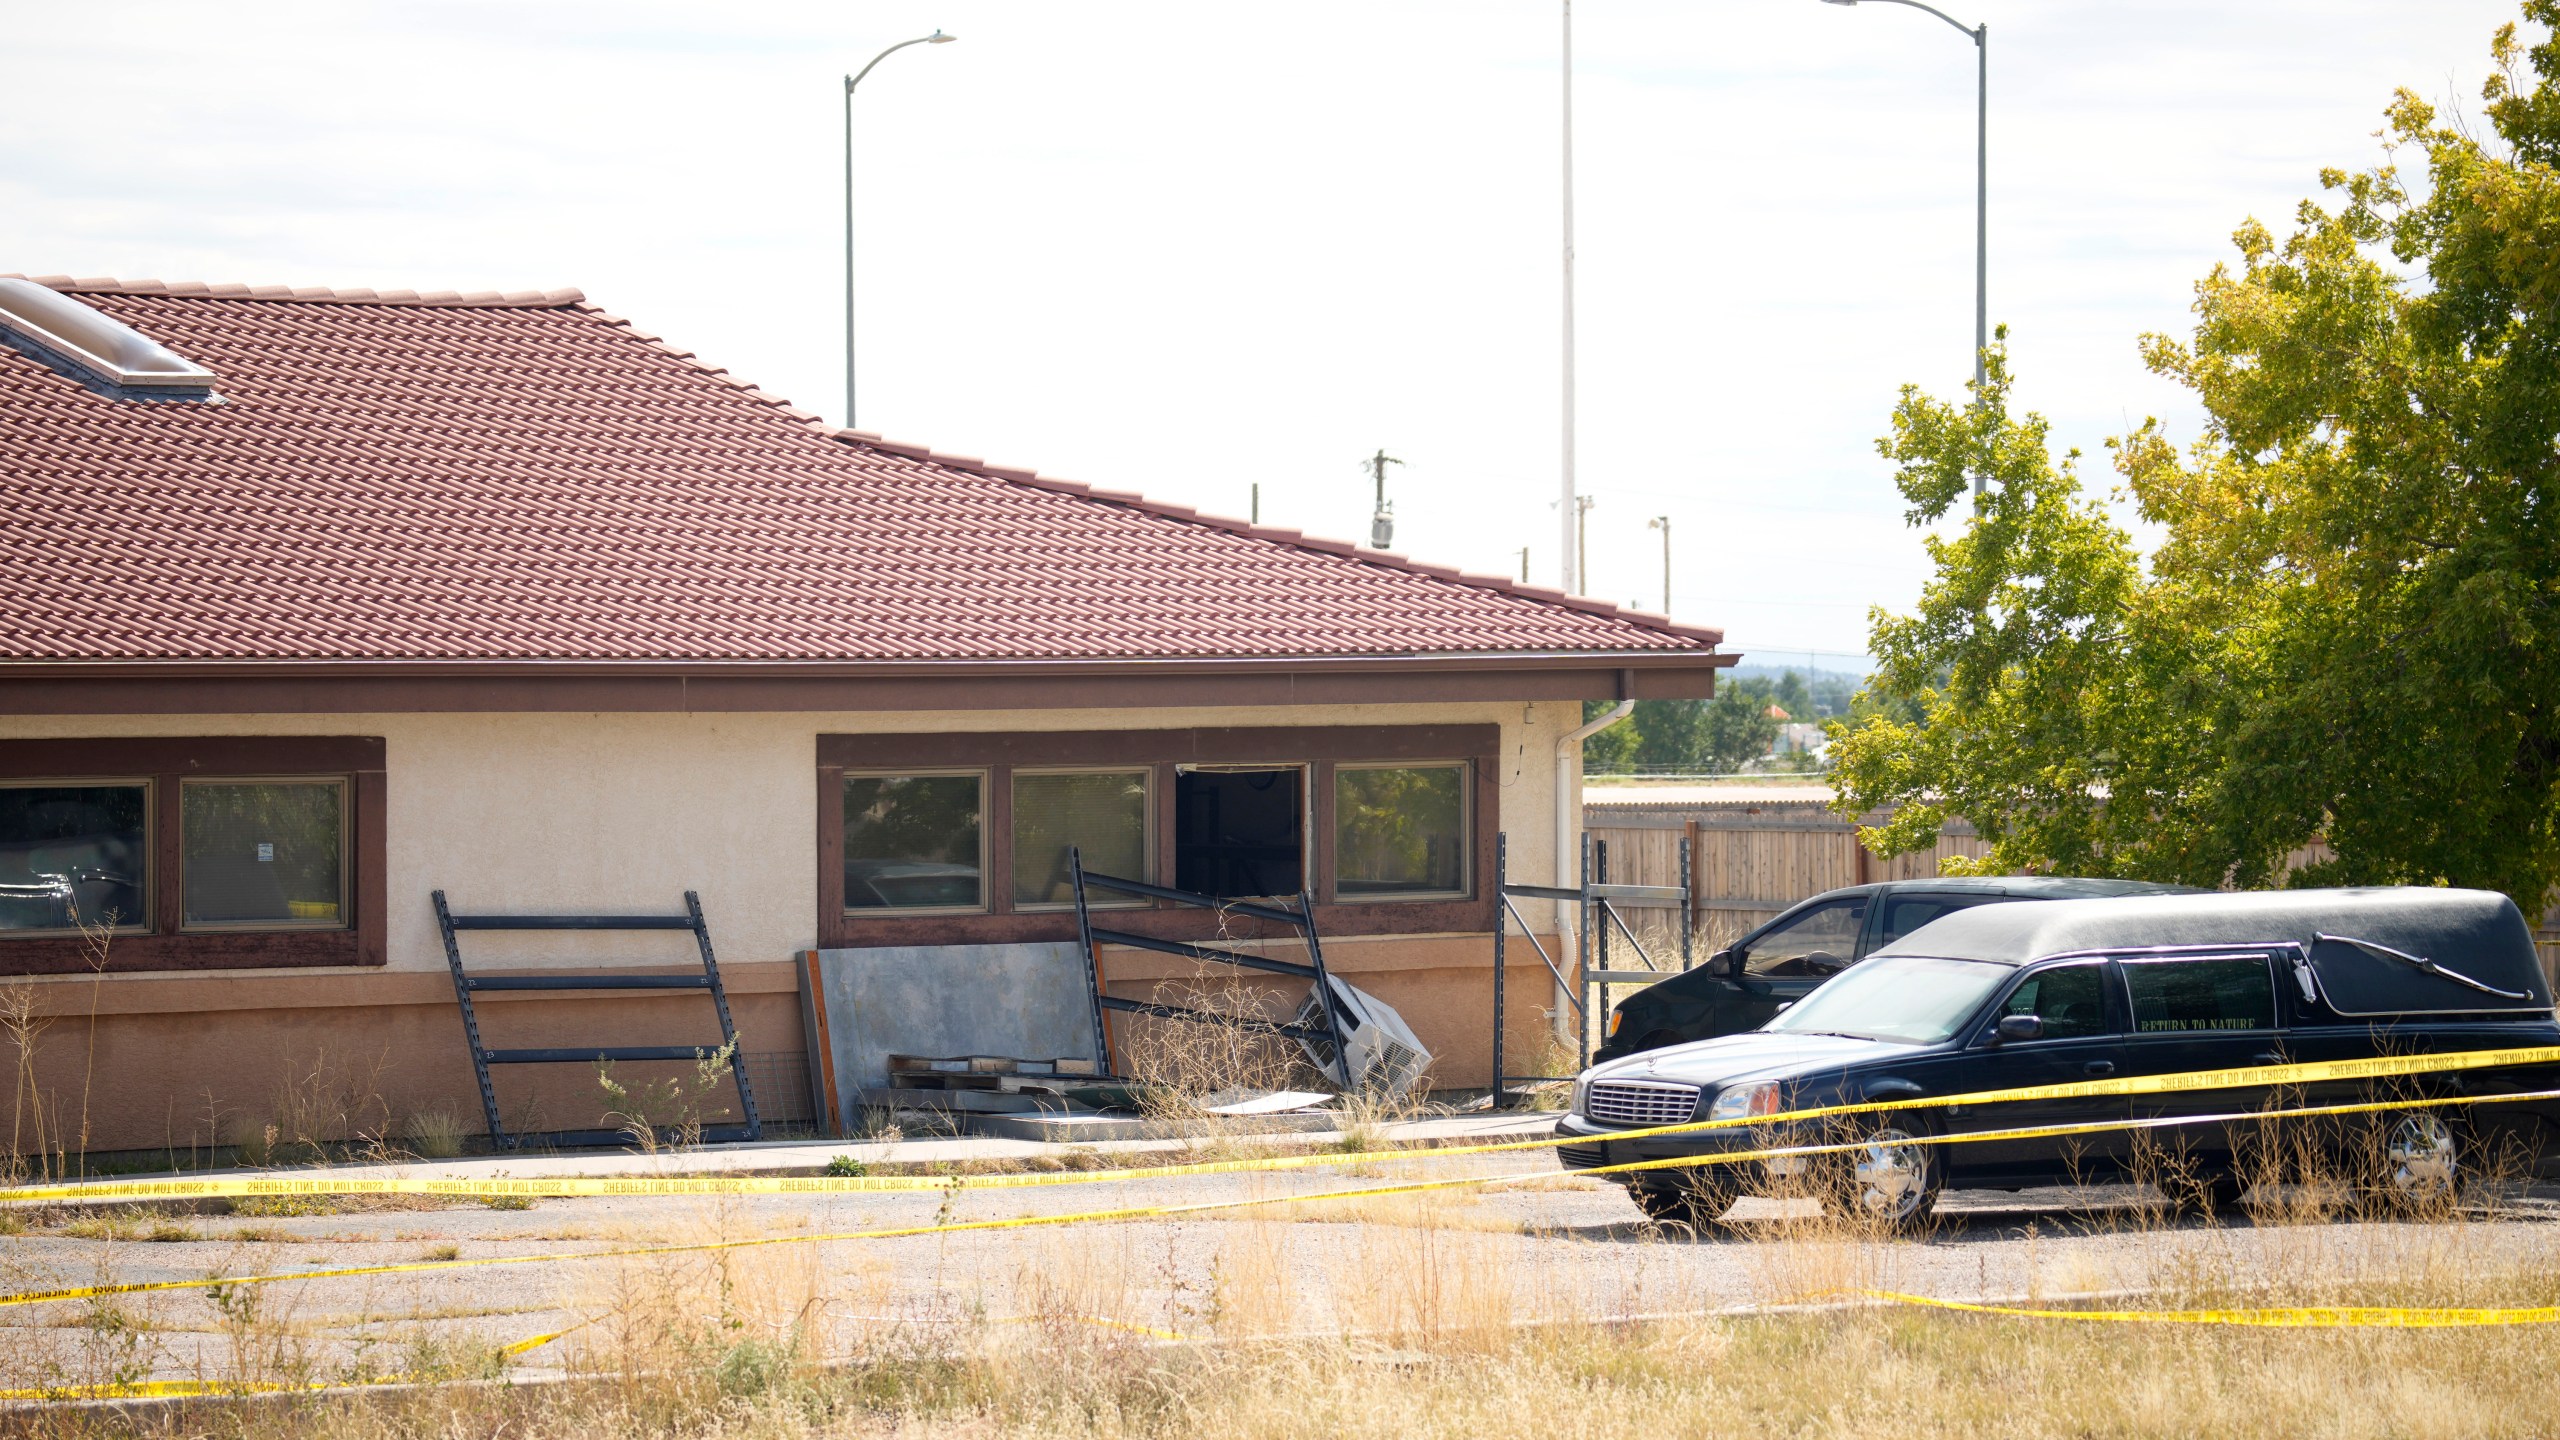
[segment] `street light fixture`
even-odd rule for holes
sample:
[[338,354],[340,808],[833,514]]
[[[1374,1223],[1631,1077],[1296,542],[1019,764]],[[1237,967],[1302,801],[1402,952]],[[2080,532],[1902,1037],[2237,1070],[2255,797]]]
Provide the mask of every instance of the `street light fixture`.
[[933,34],[892,45],[873,58],[860,72],[844,77],[845,140],[845,305],[846,401],[844,426],[851,429],[855,424],[855,328],[853,143],[852,98],[859,83],[887,56],[915,44],[948,44],[957,38],[937,30]]
[[1657,529],[1663,534],[1663,580],[1661,613],[1668,615],[1671,611],[1672,579],[1671,517],[1664,515],[1650,518],[1647,523],[1648,529]]
[[[1976,332],[1974,378],[1977,393],[1987,379],[1984,355],[1988,345],[1987,302],[1987,22],[1970,28],[1922,0],[1875,0],[1879,3],[1898,4],[1928,12],[1969,37],[1976,44],[1978,61],[1977,94],[1977,203]],[[1977,501],[1983,496],[1986,480],[1978,472],[1974,478]],[[1832,5],[1855,6],[1861,0],[1824,0]]]

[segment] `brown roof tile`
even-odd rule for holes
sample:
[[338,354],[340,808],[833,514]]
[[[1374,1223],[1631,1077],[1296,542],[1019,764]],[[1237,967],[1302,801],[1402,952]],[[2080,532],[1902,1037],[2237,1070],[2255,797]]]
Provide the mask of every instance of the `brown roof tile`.
[[561,291],[464,294],[48,279],[57,287],[219,373],[220,403],[113,399],[2,344],[0,357],[0,660],[378,660],[867,661],[1296,658],[1488,653],[1707,653],[1721,636],[1601,603],[890,441],[834,429]]

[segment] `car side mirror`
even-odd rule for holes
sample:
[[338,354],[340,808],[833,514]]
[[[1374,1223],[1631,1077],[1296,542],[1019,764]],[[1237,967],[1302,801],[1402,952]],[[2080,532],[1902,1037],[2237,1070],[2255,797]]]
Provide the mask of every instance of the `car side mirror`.
[[2043,1038],[2045,1026],[2040,1016],[2014,1014],[2002,1016],[1997,1023],[1994,1034],[1996,1040],[2003,1043],[2013,1041],[2031,1041]]
[[1712,953],[1708,961],[1709,968],[1716,973],[1732,976],[1739,976],[1741,968],[1741,962],[1734,948],[1728,947]]

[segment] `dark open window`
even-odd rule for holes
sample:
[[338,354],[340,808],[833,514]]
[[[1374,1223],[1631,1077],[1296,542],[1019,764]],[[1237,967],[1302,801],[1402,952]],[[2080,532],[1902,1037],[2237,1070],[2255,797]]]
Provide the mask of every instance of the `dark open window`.
[[1176,773],[1175,887],[1222,897],[1294,896],[1305,887],[1306,811],[1305,771],[1295,766],[1276,768],[1185,768]]

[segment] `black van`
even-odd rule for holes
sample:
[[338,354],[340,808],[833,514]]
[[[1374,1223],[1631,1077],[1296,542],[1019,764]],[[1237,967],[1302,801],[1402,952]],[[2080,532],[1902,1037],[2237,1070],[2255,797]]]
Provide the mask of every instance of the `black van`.
[[1794,906],[1713,955],[1705,964],[1645,987],[1612,1008],[1597,1062],[1680,1043],[1753,1030],[1836,973],[1936,919],[1974,907],[2010,902],[2207,893],[2184,887],[2101,879],[2015,876],[1880,882],[1824,892]]
[[[2551,992],[2524,918],[2503,894],[2412,888],[2210,894],[1981,907],[1942,919],[1848,970],[1758,1031],[1598,1064],[1577,1079],[1560,1160],[1569,1169],[1838,1138],[1813,1121],[1755,1133],[1748,1127],[1613,1142],[1611,1132],[1867,1101],[2286,1063],[2560,1045]],[[2267,1107],[2264,1087],[2061,1099],[1887,1112],[1860,1124],[1852,1154],[1640,1172],[1625,1177],[1634,1200],[1653,1217],[1699,1223],[1719,1218],[1739,1194],[1810,1188],[1833,1206],[1901,1225],[1925,1217],[1942,1187],[2002,1189],[2138,1173],[2134,1130],[1963,1143],[1912,1143],[1928,1135],[2228,1114]],[[2381,1193],[2450,1195],[2490,1153],[2522,1173],[2550,1173],[2560,1156],[2560,1099],[2433,1105],[2381,1112],[2362,1132],[2380,1141],[2337,1157]],[[2537,1063],[2372,1081],[2349,1078],[2288,1088],[2288,1104],[2317,1105],[2560,1091],[2560,1064]],[[2258,1125],[2200,1122],[2139,1133],[2169,1146],[2201,1206],[2235,1202],[2248,1180],[2241,1163]]]

